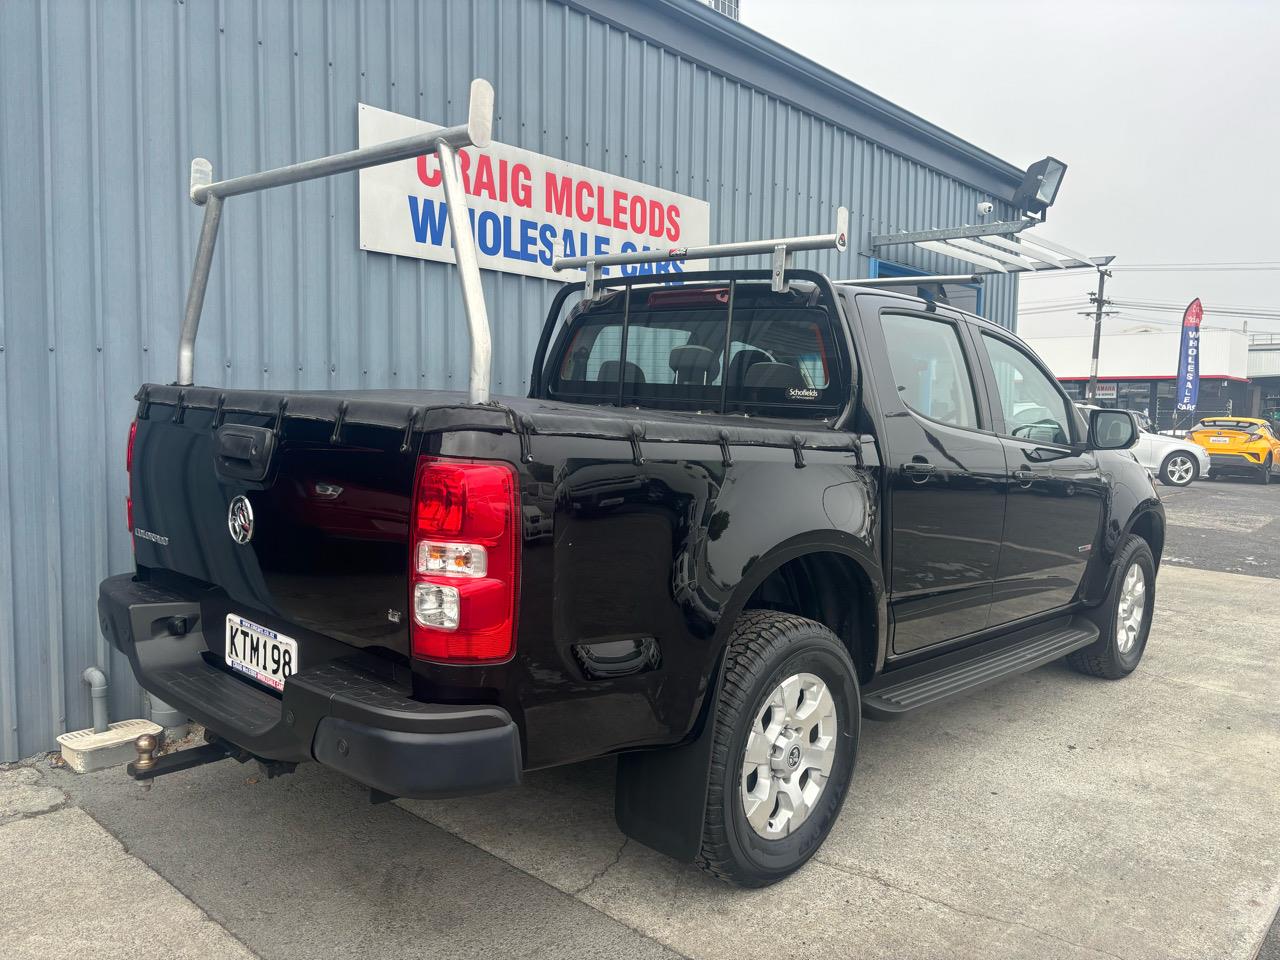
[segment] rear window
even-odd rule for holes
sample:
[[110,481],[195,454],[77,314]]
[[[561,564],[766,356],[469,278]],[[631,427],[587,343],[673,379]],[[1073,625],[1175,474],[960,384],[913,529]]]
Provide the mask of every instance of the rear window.
[[788,417],[828,417],[842,408],[844,377],[830,309],[816,302],[816,288],[773,295],[766,285],[739,285],[734,293],[731,317],[729,286],[693,288],[636,288],[614,292],[590,304],[580,304],[567,319],[547,364],[547,393],[560,400],[708,411],[749,412]]

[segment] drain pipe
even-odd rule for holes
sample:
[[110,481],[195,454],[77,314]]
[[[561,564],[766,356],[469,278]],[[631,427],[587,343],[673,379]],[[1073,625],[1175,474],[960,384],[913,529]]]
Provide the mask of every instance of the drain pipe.
[[101,669],[92,666],[85,669],[82,675],[82,681],[89,685],[92,701],[93,729],[95,733],[102,733],[108,730],[108,708],[107,704],[108,686],[107,677]]
[[179,740],[186,736],[189,731],[189,721],[180,711],[148,692],[147,697],[149,705],[149,720],[163,728],[166,741]]

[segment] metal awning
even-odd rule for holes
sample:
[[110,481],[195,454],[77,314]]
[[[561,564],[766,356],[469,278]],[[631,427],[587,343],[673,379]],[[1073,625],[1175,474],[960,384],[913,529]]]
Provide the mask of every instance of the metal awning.
[[871,246],[878,256],[881,248],[899,245],[910,245],[979,267],[986,273],[1010,274],[1079,269],[1099,269],[1108,265],[1115,257],[1088,257],[1047,238],[1025,236],[1024,232],[1042,222],[1036,219],[1025,218],[1020,220],[895,234],[872,235]]

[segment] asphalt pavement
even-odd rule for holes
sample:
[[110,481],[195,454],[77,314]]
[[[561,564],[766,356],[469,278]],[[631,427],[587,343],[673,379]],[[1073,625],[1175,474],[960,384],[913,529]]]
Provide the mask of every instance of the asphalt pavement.
[[1226,478],[1219,480],[1200,480],[1183,489],[1157,484],[1169,521],[1163,561],[1173,566],[1221,571],[1263,577],[1280,578],[1280,478],[1265,486],[1248,479]]
[[0,954],[7,959],[81,957],[319,958],[324,957],[752,957],[1215,958],[1280,960],[1280,928],[1262,945],[1280,901],[1280,695],[1272,581],[1280,575],[1280,488],[1229,481],[1161,489],[1170,519],[1152,638],[1143,666],[1116,684],[1084,677],[1055,664],[893,723],[867,723],[855,784],[839,821],[813,863],[768,891],[737,891],[626,840],[612,823],[612,762],[606,761],[532,774],[523,788],[481,798],[372,805],[360,787],[314,764],[280,779],[266,779],[255,766],[226,761],[139,786],[116,770],[78,777],[43,760],[0,772]]

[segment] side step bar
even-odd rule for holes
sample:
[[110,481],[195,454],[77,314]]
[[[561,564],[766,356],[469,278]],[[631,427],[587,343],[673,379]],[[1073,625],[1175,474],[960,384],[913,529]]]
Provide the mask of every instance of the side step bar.
[[1082,617],[1037,628],[1022,639],[976,655],[972,650],[961,651],[940,663],[922,664],[923,671],[904,670],[900,677],[891,673],[864,690],[862,700],[863,715],[875,719],[896,719],[911,711],[972,691],[1002,678],[1039,667],[1094,642],[1099,636],[1098,627]]

